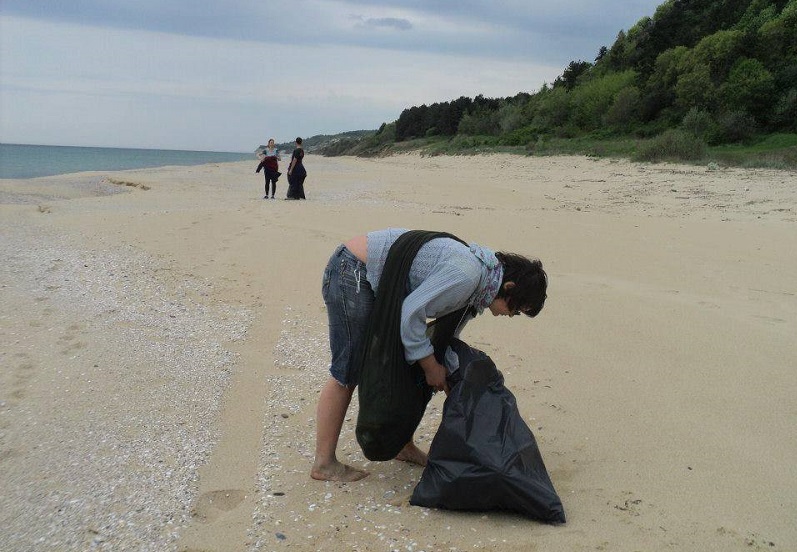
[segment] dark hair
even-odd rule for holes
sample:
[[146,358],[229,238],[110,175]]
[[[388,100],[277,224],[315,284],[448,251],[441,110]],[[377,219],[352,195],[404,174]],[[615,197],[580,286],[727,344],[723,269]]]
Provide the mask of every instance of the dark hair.
[[[496,298],[504,298],[510,311],[521,311],[528,316],[535,317],[543,308],[547,295],[547,275],[539,259],[530,259],[518,254],[511,253],[497,252],[496,256],[503,266],[504,270],[502,284]],[[504,289],[504,282],[514,282],[515,286],[509,289]]]
[[295,141],[295,143],[299,144],[300,146],[302,143],[302,139],[301,137],[297,137]]

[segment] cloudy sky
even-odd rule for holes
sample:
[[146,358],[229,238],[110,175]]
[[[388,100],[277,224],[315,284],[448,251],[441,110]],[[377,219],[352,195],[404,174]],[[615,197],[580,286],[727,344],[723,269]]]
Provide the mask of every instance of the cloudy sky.
[[652,16],[662,0],[498,0],[494,1],[382,0],[295,0],[278,3],[258,0],[203,2],[180,0],[0,0],[0,142],[7,143],[128,147],[249,152],[273,135],[279,143],[300,136],[373,128],[396,119],[405,107],[469,96],[506,97],[522,91],[535,92],[546,82],[552,82],[572,60],[593,60],[601,45],[610,46],[620,29],[628,29],[645,15]]

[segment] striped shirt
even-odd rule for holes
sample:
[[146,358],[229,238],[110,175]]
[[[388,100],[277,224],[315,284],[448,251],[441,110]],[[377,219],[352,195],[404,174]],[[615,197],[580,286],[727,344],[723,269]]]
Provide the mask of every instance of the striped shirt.
[[[475,299],[488,284],[488,270],[466,245],[449,238],[437,238],[426,243],[419,250],[410,268],[408,294],[403,303],[401,317],[401,338],[405,348],[406,361],[412,363],[433,353],[433,348],[426,334],[426,320],[439,317],[469,305],[474,305]],[[374,291],[378,294],[378,285],[389,249],[395,241],[406,229],[391,228],[368,233],[366,271],[367,279]],[[494,258],[492,250],[471,244],[487,253]],[[466,316],[458,329],[457,334],[471,317]]]

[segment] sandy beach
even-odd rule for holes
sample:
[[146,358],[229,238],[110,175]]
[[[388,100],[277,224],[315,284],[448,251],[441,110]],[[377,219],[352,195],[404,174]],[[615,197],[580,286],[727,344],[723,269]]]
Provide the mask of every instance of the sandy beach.
[[[291,550],[424,551],[708,551],[797,550],[797,469],[797,176],[794,172],[638,164],[622,160],[518,156],[426,157],[412,154],[377,159],[307,157],[306,201],[262,200],[263,180],[252,162],[70,175],[20,181],[0,179],[0,363],[0,551],[103,550],[206,552]],[[322,270],[335,247],[348,237],[389,226],[447,231],[492,248],[541,258],[550,278],[547,304],[536,319],[478,317],[461,337],[491,355],[534,433],[569,520],[564,526],[550,526],[501,512],[453,512],[408,506],[408,499],[423,470],[406,462],[366,462],[354,438],[356,398],[341,436],[340,458],[372,472],[366,479],[348,484],[312,481],[316,398],[328,372],[327,319],[320,290]],[[444,398],[437,394],[416,436],[427,451],[439,423]],[[283,198],[287,185],[283,176],[276,190]]]

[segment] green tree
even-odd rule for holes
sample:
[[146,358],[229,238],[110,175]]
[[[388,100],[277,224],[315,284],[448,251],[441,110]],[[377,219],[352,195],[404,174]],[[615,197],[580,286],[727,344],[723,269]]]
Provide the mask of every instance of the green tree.
[[771,20],[776,17],[777,11],[777,7],[773,4],[771,0],[752,0],[747,9],[739,21],[735,26],[736,29],[750,33],[754,33],[766,22]]
[[489,108],[489,106],[483,105],[476,107],[462,117],[459,124],[458,130],[458,134],[475,136],[482,135],[496,135],[500,134],[500,122],[498,110]]
[[705,142],[709,142],[713,134],[715,134],[716,124],[712,116],[709,112],[695,108],[691,108],[684,117],[681,126],[682,129]]
[[627,37],[625,31],[621,30],[618,34],[615,41],[604,57],[610,69],[619,70],[627,65],[629,46],[627,42]]
[[415,137],[424,136],[429,127],[429,107],[424,104],[420,106],[416,106],[403,110],[396,123],[396,137],[397,141],[403,141]]
[[705,37],[693,48],[682,52],[674,71],[678,74],[675,89],[676,106],[684,113],[693,107],[703,109],[716,110],[717,89],[726,79],[731,67],[738,57],[743,45],[744,33],[737,30],[722,30]]
[[709,67],[706,65],[694,65],[691,71],[684,73],[679,76],[675,87],[676,99],[676,103],[684,112],[694,107],[701,109],[713,110],[715,106],[716,96],[716,88],[712,80]]
[[666,50],[680,46],[692,48],[703,38],[718,31],[732,28],[740,19],[748,7],[750,0],[668,0],[658,7],[651,23],[644,26],[644,32],[640,32],[635,38],[634,50],[635,68],[644,78],[653,71],[653,66],[658,55]]
[[563,74],[554,81],[554,87],[562,85],[568,90],[571,90],[575,87],[580,76],[586,72],[593,64],[583,61],[571,61],[567,68],[564,70]]
[[604,116],[612,105],[618,93],[623,89],[632,85],[636,78],[636,73],[631,70],[615,73],[611,73],[585,81],[571,92],[571,98],[572,112],[571,121],[580,128],[588,131],[598,129],[602,125]]
[[732,111],[721,114],[718,120],[718,134],[717,138],[719,142],[731,143],[744,141],[750,139],[755,133],[757,129],[757,122],[753,116],[743,111]]
[[766,63],[768,67],[775,67],[779,65],[786,59],[797,58],[797,24],[797,0],[790,0],[780,14],[762,23],[757,32],[757,42],[756,57]]
[[640,94],[639,89],[635,86],[630,86],[617,93],[612,104],[609,108],[604,117],[605,123],[621,130],[628,130],[631,124],[638,120],[640,101]]
[[562,88],[543,88],[539,94],[539,100],[534,111],[532,125],[542,131],[552,131],[557,128],[564,126],[567,122],[571,111],[571,104],[569,92]]
[[741,31],[735,30],[722,30],[703,38],[692,50],[689,55],[683,60],[688,70],[694,70],[695,66],[702,65],[709,67],[712,80],[716,86],[724,81],[731,68],[743,51],[745,34]]
[[520,128],[525,125],[525,120],[523,116],[523,106],[517,103],[506,102],[498,111],[498,120],[501,133],[508,133]]
[[776,104],[773,114],[772,121],[775,128],[787,131],[797,132],[797,88],[791,88],[782,95]]
[[682,65],[683,60],[690,50],[684,46],[679,46],[667,50],[658,55],[655,62],[653,72],[647,80],[644,89],[640,106],[640,116],[643,121],[649,121],[657,117],[661,111],[672,105],[676,100],[675,88],[679,75],[679,69]]
[[772,74],[765,68],[763,63],[756,59],[742,58],[732,68],[726,81],[720,88],[720,94],[724,110],[729,111],[742,111],[750,113],[760,119],[771,109],[775,84]]

